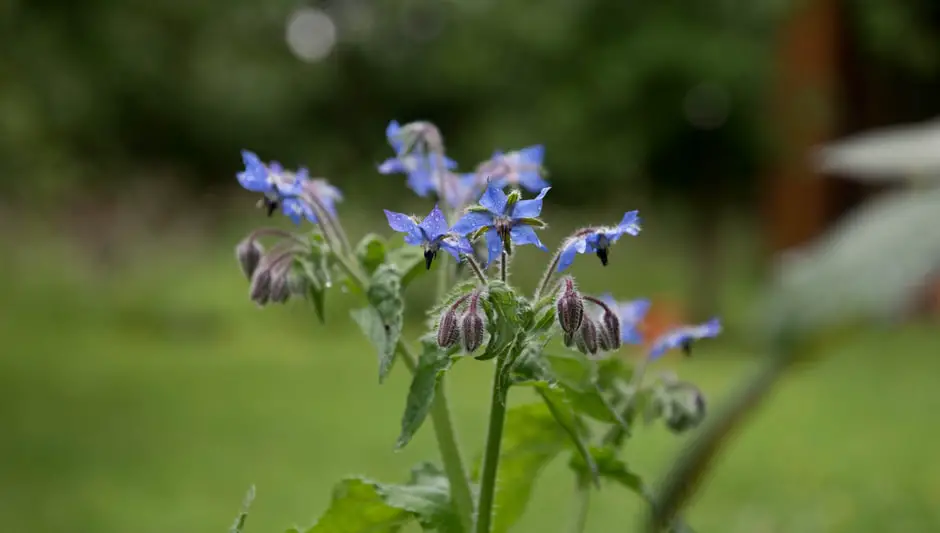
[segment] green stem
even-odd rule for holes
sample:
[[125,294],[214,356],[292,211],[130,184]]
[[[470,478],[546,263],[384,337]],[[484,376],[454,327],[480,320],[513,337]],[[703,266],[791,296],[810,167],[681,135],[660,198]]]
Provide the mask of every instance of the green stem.
[[559,262],[561,253],[564,249],[562,245],[556,252],[544,271],[539,283],[534,294],[533,301],[537,301],[541,295],[549,286]]
[[488,279],[479,265],[472,256],[465,254],[462,257],[466,263],[482,285],[486,285]]
[[[458,512],[465,531],[469,533],[473,527],[474,504],[470,483],[457,442],[454,426],[451,418],[443,382],[442,380],[437,389],[430,414],[442,462],[451,490],[452,499]],[[364,275],[342,253],[334,253],[339,263],[358,287],[364,291],[368,283]],[[404,342],[399,340],[397,347],[401,360],[412,375],[417,371],[418,358]]]
[[506,415],[506,401],[502,397],[500,387],[500,378],[503,362],[500,357],[497,362],[493,380],[489,421],[480,479],[480,489],[474,533],[490,533],[493,509],[502,436]]
[[507,281],[508,265],[508,254],[504,251],[502,254],[500,264],[500,275],[501,281],[505,283]]
[[576,480],[575,501],[575,512],[574,519],[570,528],[570,533],[582,533],[585,529],[587,521],[590,502],[590,493],[591,489],[589,476],[583,473],[579,473]]

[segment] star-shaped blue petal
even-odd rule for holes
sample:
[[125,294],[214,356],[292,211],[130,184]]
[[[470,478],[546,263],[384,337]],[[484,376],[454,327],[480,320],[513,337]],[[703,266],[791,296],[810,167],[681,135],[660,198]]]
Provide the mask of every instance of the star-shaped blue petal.
[[657,359],[669,350],[677,348],[688,349],[689,343],[698,339],[715,337],[721,332],[722,328],[718,318],[714,318],[704,323],[699,325],[679,327],[661,336],[653,342],[649,352],[650,359]]
[[625,213],[619,225],[612,227],[604,227],[590,228],[577,234],[566,242],[565,246],[560,255],[557,270],[561,272],[568,268],[573,262],[577,254],[590,253],[596,253],[601,259],[602,263],[606,266],[609,246],[617,242],[622,235],[626,234],[637,236],[641,229],[637,210]]

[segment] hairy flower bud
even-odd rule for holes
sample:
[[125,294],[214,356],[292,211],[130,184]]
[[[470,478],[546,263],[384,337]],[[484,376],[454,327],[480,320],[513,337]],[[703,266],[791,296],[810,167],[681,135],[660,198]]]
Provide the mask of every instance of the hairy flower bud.
[[593,355],[597,353],[598,349],[598,342],[597,327],[593,320],[588,317],[584,317],[580,328],[578,332],[578,347],[583,353]]
[[263,306],[267,304],[270,299],[271,293],[271,274],[270,269],[266,268],[256,269],[252,276],[249,291],[249,298],[259,306]]
[[563,343],[566,347],[570,347],[576,344],[577,337],[576,333],[563,333]]
[[561,295],[558,299],[556,305],[558,322],[561,328],[567,335],[576,332],[581,326],[584,316],[584,307],[582,298],[575,288],[572,279],[567,277],[564,281],[565,285]]
[[485,323],[479,309],[479,302],[480,294],[478,290],[471,294],[467,311],[466,311],[461,319],[460,330],[460,335],[463,341],[463,346],[467,353],[471,353],[481,346],[483,342],[485,330]]
[[612,351],[612,341],[609,332],[603,326],[603,324],[599,324],[597,335],[599,350],[603,352]]
[[468,311],[464,315],[461,322],[461,334],[463,339],[464,349],[470,354],[482,345],[484,337],[484,322],[479,313],[472,313]]
[[286,303],[290,297],[290,287],[288,283],[288,269],[283,268],[279,268],[271,271],[269,290],[269,298],[271,303]]
[[607,350],[617,350],[621,345],[621,337],[620,320],[618,316],[608,308],[603,312],[601,323],[604,335],[603,336],[607,338],[610,346]]
[[241,241],[236,247],[236,257],[243,272],[248,280],[251,280],[254,273],[261,260],[264,251],[262,247],[256,240],[249,237]]
[[452,346],[459,341],[458,318],[456,313],[453,309],[449,309],[442,314],[439,322],[437,334],[437,343],[442,348],[447,348]]

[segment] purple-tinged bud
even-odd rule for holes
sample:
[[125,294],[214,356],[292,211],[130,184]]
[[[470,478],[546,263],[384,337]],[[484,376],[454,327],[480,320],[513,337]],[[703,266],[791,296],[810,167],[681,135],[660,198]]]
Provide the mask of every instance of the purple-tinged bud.
[[452,308],[445,311],[440,318],[437,333],[437,343],[442,348],[449,348],[459,341],[458,318],[456,312]]
[[597,328],[593,320],[588,317],[584,317],[580,328],[578,332],[578,338],[580,341],[578,344],[579,349],[584,353],[593,355],[597,353],[598,349],[598,339]]
[[474,291],[470,297],[468,308],[461,319],[461,329],[460,333],[463,341],[463,347],[467,353],[471,353],[481,346],[484,340],[485,324],[482,316],[479,310],[479,301],[480,295],[479,291]]
[[569,277],[564,280],[565,286],[561,294],[556,303],[557,317],[561,329],[567,334],[571,334],[575,332],[580,328],[584,315],[584,310],[583,301],[580,295],[577,291],[574,286],[573,280]]
[[621,330],[620,319],[614,312],[607,308],[604,312],[602,316],[601,324],[604,331],[604,336],[608,338],[610,346],[607,350],[617,350],[621,345]]
[[288,269],[282,268],[272,269],[270,276],[269,297],[271,303],[286,303],[289,299],[291,294],[288,282]]
[[240,266],[247,279],[250,281],[261,260],[264,251],[262,246],[254,239],[250,237],[241,241],[236,247],[235,253]]
[[563,333],[563,343],[566,347],[570,347],[576,344],[576,333]]
[[610,340],[609,333],[603,326],[603,324],[600,324],[597,337],[598,342],[599,350],[603,352],[612,351],[612,341]]
[[267,304],[271,296],[271,274],[270,269],[266,268],[256,269],[252,276],[249,291],[249,298],[259,306],[263,306]]

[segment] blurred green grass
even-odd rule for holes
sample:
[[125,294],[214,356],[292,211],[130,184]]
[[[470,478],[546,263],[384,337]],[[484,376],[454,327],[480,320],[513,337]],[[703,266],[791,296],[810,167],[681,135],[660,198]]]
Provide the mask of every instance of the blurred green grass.
[[[303,304],[259,310],[247,302],[246,289],[228,249],[206,251],[194,245],[175,254],[148,252],[103,272],[54,246],[2,263],[0,274],[0,354],[0,521],[8,531],[156,532],[225,530],[249,484],[256,483],[259,493],[248,519],[248,532],[279,531],[292,524],[307,525],[327,506],[331,485],[343,475],[362,473],[387,481],[404,480],[409,466],[424,458],[435,458],[431,432],[424,428],[406,451],[392,452],[408,378],[400,368],[386,385],[377,385],[375,355],[346,319],[342,295],[324,327]],[[940,462],[935,461],[940,391],[933,386],[940,372],[940,340],[928,328],[911,326],[898,333],[867,332],[841,347],[827,360],[790,378],[723,457],[717,471],[689,513],[689,520],[700,532],[935,531],[940,527]],[[756,359],[733,336],[702,347],[695,359],[662,363],[703,386],[713,405]],[[614,286],[618,296],[667,291],[683,267],[676,256],[660,249],[653,260],[600,270],[596,264],[581,265],[587,291]],[[474,455],[483,441],[490,365],[467,361],[450,374],[451,400],[466,455]],[[571,481],[561,460],[547,470],[518,532],[549,532],[566,523]],[[611,485],[597,495],[587,531],[634,531],[643,508],[633,495]],[[655,427],[642,430],[627,451],[632,466],[654,482],[683,441]],[[746,316],[744,289],[729,288],[732,317]],[[524,256],[518,272],[527,272],[536,252]]]

